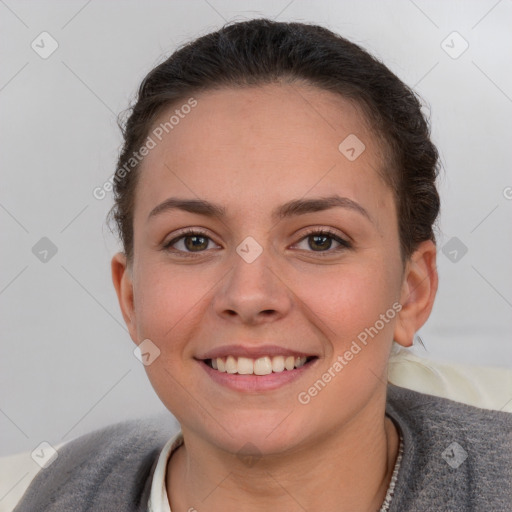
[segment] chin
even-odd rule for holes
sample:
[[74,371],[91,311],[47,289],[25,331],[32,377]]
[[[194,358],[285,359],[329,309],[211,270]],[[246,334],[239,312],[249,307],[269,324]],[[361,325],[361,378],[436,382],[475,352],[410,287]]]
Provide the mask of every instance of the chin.
[[204,433],[212,443],[234,454],[248,456],[278,455],[297,446],[305,434],[304,427],[296,423],[295,415],[288,410],[270,412],[258,411],[259,412],[249,411],[245,414],[241,413],[237,414],[235,418],[226,416],[224,421],[219,423],[228,427],[224,430],[219,424],[213,425],[211,429]]

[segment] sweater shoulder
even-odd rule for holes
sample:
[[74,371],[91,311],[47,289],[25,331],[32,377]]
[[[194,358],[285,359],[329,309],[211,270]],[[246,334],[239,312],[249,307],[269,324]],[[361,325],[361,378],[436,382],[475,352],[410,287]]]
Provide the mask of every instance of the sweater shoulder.
[[512,413],[490,409],[486,409],[448,399],[403,388],[389,384],[388,389],[388,409],[398,414],[412,425],[419,426],[425,431],[434,436],[442,431],[444,434],[451,432],[472,438],[476,435],[480,438],[483,433],[489,434],[482,441],[486,441],[490,444],[503,441],[505,445],[511,441],[512,429]]
[[512,413],[481,408],[448,399],[389,385],[386,411],[399,426],[404,438],[404,452],[395,494],[398,510],[479,510],[510,511],[512,500]]
[[128,420],[110,425],[74,439],[60,448],[56,459],[49,466],[38,473],[28,488],[14,512],[26,512],[35,510],[48,512],[97,510],[122,511],[145,511],[149,497],[152,476],[161,450],[167,441],[179,428],[171,415],[165,413],[146,418]]

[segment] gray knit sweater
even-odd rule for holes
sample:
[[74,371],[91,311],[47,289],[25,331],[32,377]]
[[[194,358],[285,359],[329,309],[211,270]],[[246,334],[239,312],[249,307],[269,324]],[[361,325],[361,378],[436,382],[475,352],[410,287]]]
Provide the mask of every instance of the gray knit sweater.
[[[389,512],[512,512],[512,414],[482,409],[388,384],[386,412],[400,428],[404,439],[404,453]],[[16,508],[14,512],[83,512],[87,511],[124,512],[146,512],[153,475],[159,454],[167,440],[177,431],[169,415],[119,423],[78,438],[63,446],[56,461],[39,472]]]

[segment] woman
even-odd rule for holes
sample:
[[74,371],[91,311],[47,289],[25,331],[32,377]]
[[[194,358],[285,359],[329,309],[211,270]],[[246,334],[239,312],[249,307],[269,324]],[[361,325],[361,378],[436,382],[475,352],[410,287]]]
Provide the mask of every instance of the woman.
[[485,410],[387,384],[387,365],[393,342],[408,347],[431,312],[438,284],[434,227],[440,207],[436,184],[438,156],[414,93],[383,65],[359,47],[319,26],[259,19],[227,26],[180,49],[146,76],[124,130],[125,141],[113,181],[116,201],[113,213],[124,249],[112,259],[112,274],[122,313],[156,393],[181,424],[180,433],[155,423],[127,422],[80,438],[63,447],[58,459],[38,476],[16,510],[120,510],[181,511],[282,510],[341,511],[512,510],[512,415]]

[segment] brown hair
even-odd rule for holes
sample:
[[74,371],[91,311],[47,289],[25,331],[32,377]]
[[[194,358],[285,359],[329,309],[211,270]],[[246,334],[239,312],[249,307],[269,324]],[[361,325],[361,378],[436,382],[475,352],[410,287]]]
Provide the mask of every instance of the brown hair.
[[243,87],[283,82],[303,82],[338,94],[357,103],[364,111],[374,131],[384,143],[387,160],[383,177],[394,193],[398,216],[401,255],[403,262],[410,257],[421,241],[435,240],[433,228],[440,210],[440,201],[435,182],[438,174],[438,153],[430,138],[429,126],[421,111],[421,104],[414,92],[384,65],[360,47],[323,27],[308,24],[277,22],[266,19],[255,19],[227,25],[217,31],[201,37],[183,46],[151,71],[141,83],[136,100],[125,123],[121,125],[124,141],[114,178],[114,205],[108,216],[113,215],[128,262],[133,258],[133,216],[135,191],[140,163],[133,158],[144,144],[157,117],[170,106],[200,92],[225,87]]

